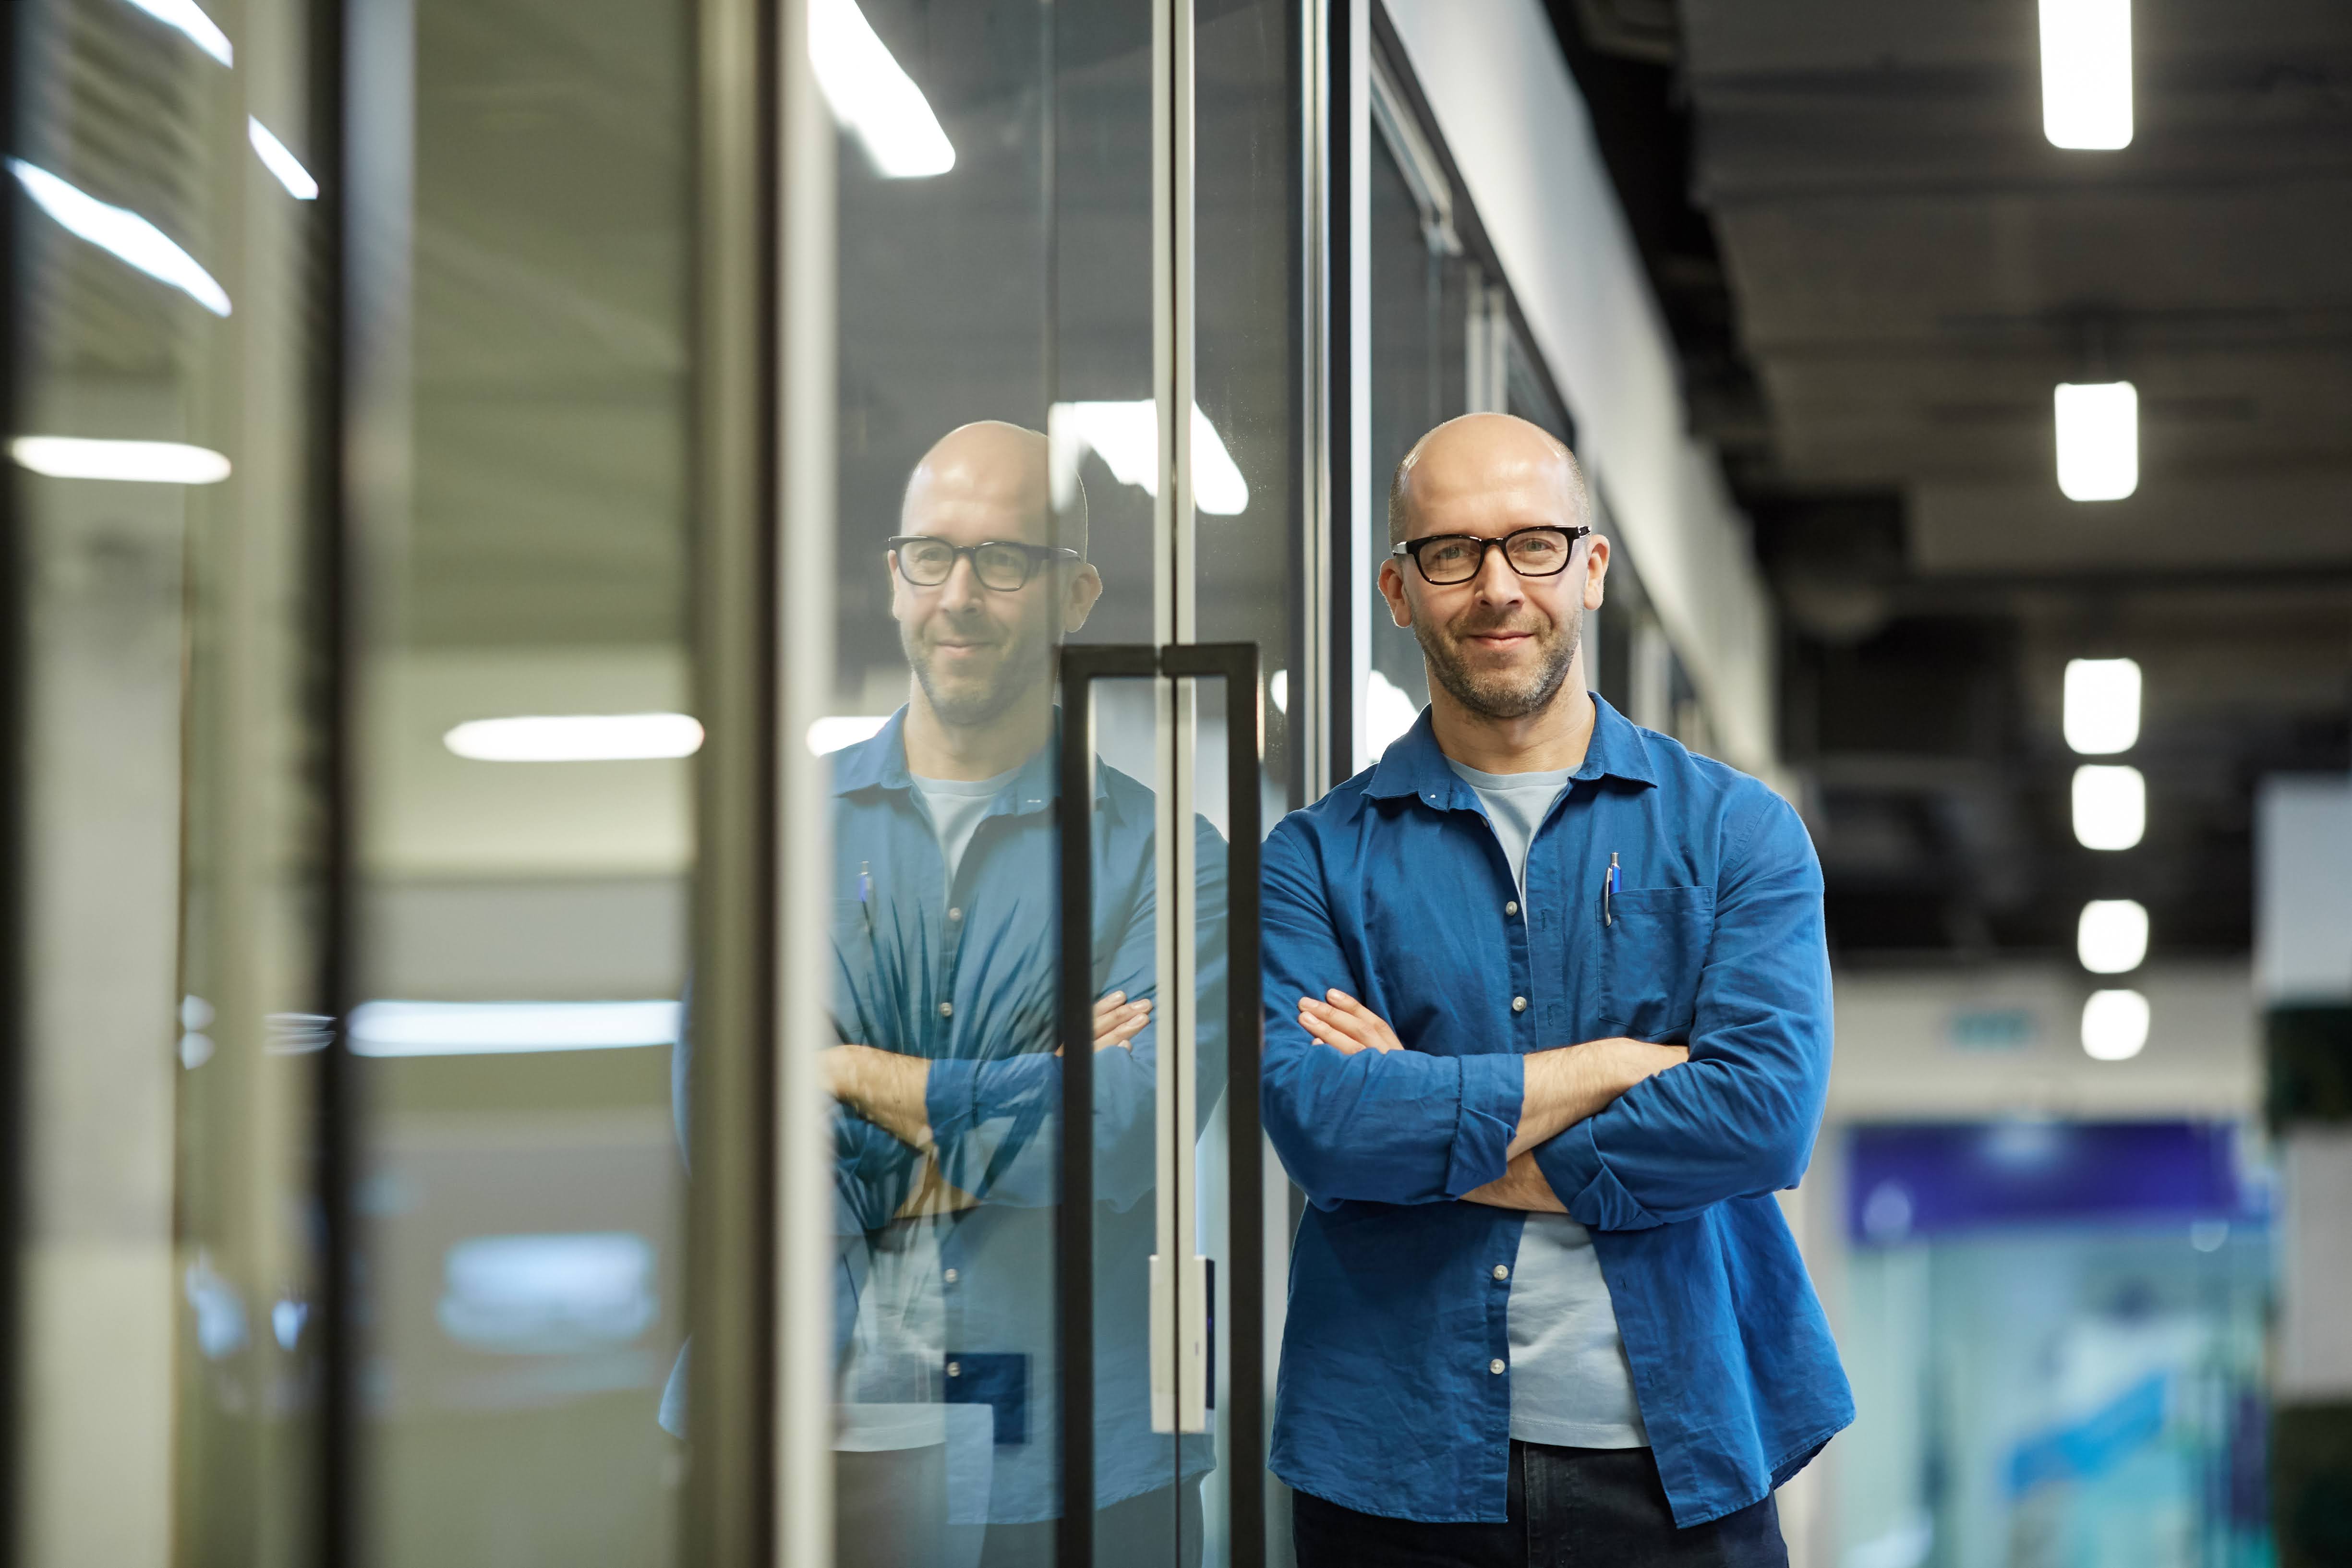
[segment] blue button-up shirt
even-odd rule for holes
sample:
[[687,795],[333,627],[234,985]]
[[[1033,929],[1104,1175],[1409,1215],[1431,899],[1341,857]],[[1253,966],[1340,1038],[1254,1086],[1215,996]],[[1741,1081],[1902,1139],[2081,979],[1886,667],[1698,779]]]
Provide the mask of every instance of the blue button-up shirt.
[[[1290,1485],[1360,1511],[1438,1522],[1505,1519],[1510,1396],[1507,1266],[1515,1258],[1524,1215],[1458,1199],[1502,1175],[1521,1109],[1526,1053],[1617,1035],[1689,1046],[1690,1061],[1652,1078],[1534,1152],[1551,1189],[1593,1236],[1658,1468],[1678,1525],[1698,1524],[1758,1502],[1853,1418],[1852,1400],[1826,1321],[1774,1195],[1803,1173],[1825,1101],[1832,1012],[1818,863],[1800,818],[1762,784],[1630,722],[1600,699],[1588,753],[1529,847],[1524,900],[1474,792],[1445,763],[1426,714],[1375,765],[1278,826],[1264,853],[1265,1127],[1311,1204],[1296,1240],[1271,1463]],[[1338,985],[1390,1022],[1406,1050],[1348,1055],[1314,1042],[1297,1024],[1297,1001]],[[1603,879],[1614,853],[1622,879],[1604,910]]]
[[[1054,1278],[1060,1077],[1055,1029],[1058,926],[1053,749],[1034,755],[986,809],[951,881],[906,763],[902,710],[878,734],[833,757],[832,1019],[839,1039],[929,1058],[926,1108],[940,1173],[978,1205],[944,1219],[893,1220],[917,1166],[912,1152],[877,1127],[845,1114],[836,1120],[836,1345],[843,1345],[868,1280],[869,1238],[893,1225],[937,1227],[938,1296],[926,1303],[947,1338],[923,1398],[996,1405],[992,1520],[1042,1521],[1058,1514]],[[1156,1021],[1124,1046],[1095,1053],[1097,1506],[1106,1506],[1211,1467],[1210,1439],[1154,1435],[1150,1428],[1148,1337],[1158,1037]],[[1154,796],[1136,780],[1097,763],[1094,803],[1093,993],[1157,998]],[[1213,1107],[1224,1082],[1225,846],[1212,826],[1195,818],[1200,1107]]]

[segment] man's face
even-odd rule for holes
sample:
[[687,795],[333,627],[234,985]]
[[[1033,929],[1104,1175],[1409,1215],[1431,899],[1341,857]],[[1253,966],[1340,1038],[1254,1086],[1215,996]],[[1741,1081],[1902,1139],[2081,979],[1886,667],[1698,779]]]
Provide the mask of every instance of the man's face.
[[[1047,680],[1054,646],[1064,632],[1082,624],[1100,587],[1091,564],[1040,564],[1020,589],[990,589],[977,579],[970,558],[959,558],[946,582],[931,588],[910,584],[894,557],[889,561],[893,616],[898,624],[903,651],[934,712],[948,725],[977,728],[992,721]],[[917,479],[908,495],[901,530],[967,546],[997,540],[1045,543],[1046,520],[1042,483],[1033,488],[987,471],[957,466]]]
[[[1523,719],[1547,707],[1561,690],[1580,644],[1583,611],[1600,605],[1608,550],[1606,542],[1590,535],[1575,546],[1566,569],[1551,576],[1522,577],[1498,550],[1487,551],[1477,574],[1461,584],[1431,585],[1410,561],[1392,559],[1382,567],[1381,584],[1397,624],[1412,628],[1433,678],[1463,706],[1487,718]],[[1559,461],[1497,453],[1491,458],[1433,450],[1414,476],[1415,495],[1408,539],[1454,533],[1495,539],[1530,526],[1576,527],[1583,521]]]

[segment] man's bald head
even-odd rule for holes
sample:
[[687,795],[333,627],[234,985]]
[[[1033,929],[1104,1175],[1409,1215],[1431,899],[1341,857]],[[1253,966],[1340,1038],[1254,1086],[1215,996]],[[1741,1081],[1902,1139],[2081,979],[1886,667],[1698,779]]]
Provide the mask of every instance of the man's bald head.
[[1049,444],[1044,434],[1006,422],[985,419],[956,427],[933,444],[911,472],[902,500],[900,527],[908,533],[930,532],[927,521],[944,510],[1000,519],[1008,530],[991,536],[1066,545],[1084,554],[1087,547],[1087,505],[1083,486],[1073,486],[1073,501],[1061,520],[1063,537],[1055,539],[1049,479]]
[[1559,511],[1551,520],[1564,526],[1591,526],[1591,503],[1580,464],[1565,445],[1536,425],[1512,415],[1481,413],[1460,416],[1426,432],[1399,463],[1393,474],[1387,507],[1391,545],[1404,542],[1411,534],[1413,516],[1434,500],[1505,489],[1524,489],[1530,480],[1544,493],[1557,497]]

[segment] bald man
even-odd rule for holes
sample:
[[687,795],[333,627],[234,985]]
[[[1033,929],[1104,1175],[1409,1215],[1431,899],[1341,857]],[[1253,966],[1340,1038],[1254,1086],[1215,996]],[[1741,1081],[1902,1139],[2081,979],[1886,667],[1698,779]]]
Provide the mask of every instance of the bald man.
[[[983,421],[949,432],[916,465],[881,561],[910,678],[907,703],[872,739],[834,753],[833,1015],[839,1041],[824,1062],[836,1120],[839,1554],[844,1568],[1050,1567],[1058,1500],[1053,1235],[1058,1102],[1053,655],[1062,637],[1083,627],[1103,590],[1087,552],[1083,489],[1055,532],[1045,437],[1009,424]],[[1097,1196],[1096,1535],[1106,1563],[1197,1563],[1202,1536],[1198,1477],[1214,1462],[1210,1438],[1155,1436],[1150,1426],[1147,1300],[1154,1231],[1154,801],[1142,784],[1098,763],[1095,798],[1095,1141]],[[1223,1017],[1225,846],[1196,819],[1203,1019]],[[1202,1111],[1223,1089],[1223,1035],[1202,1029]]]
[[1609,559],[1576,458],[1547,432],[1508,416],[1474,415],[1430,431],[1398,465],[1381,586],[1396,623],[1416,634],[1429,675],[1430,706],[1374,766],[1277,826],[1264,856],[1265,1126],[1311,1205],[1296,1239],[1272,1465],[1292,1487],[1299,1566],[1786,1563],[1770,1493],[1852,1418],[1851,1398],[1822,1314],[1773,1194],[1802,1173],[1825,1099],[1831,1016],[1818,863],[1795,812],[1759,783],[1629,722],[1587,689],[1581,626],[1603,601]]

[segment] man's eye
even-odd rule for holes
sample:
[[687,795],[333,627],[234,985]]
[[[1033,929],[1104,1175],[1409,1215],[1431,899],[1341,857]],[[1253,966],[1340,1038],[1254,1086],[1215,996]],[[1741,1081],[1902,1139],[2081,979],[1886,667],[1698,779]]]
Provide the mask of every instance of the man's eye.
[[1433,563],[1442,566],[1458,566],[1466,560],[1470,552],[1467,546],[1458,543],[1447,543],[1436,547],[1427,552]]

